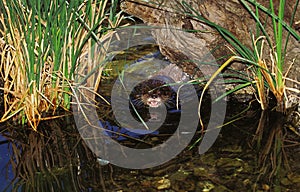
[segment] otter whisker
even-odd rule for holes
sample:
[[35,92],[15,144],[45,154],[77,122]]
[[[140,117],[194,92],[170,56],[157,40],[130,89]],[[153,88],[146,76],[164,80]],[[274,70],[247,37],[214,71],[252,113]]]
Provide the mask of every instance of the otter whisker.
[[172,84],[172,80],[168,80],[168,77],[157,76],[152,79],[150,79],[146,80],[140,83],[135,87],[130,95],[130,97],[135,99],[132,99],[133,104],[137,106],[143,106],[152,108],[156,108],[163,104],[164,104],[168,107],[174,106],[173,100],[176,93],[169,85],[170,81]]

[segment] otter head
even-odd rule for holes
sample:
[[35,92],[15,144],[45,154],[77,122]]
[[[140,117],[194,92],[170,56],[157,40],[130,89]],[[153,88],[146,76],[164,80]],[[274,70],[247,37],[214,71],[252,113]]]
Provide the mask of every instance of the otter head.
[[160,76],[156,76],[154,77],[146,80],[138,84],[132,91],[130,96],[135,106],[139,106],[141,104],[153,108],[157,108],[161,106],[163,104],[168,104],[172,99],[175,93],[171,86],[167,86],[167,82],[168,83],[172,82],[166,77]]
[[143,102],[150,107],[155,108],[159,107],[164,102],[162,98],[162,96],[160,92],[161,91],[155,90],[151,91],[149,91],[149,92],[142,95],[141,97]]

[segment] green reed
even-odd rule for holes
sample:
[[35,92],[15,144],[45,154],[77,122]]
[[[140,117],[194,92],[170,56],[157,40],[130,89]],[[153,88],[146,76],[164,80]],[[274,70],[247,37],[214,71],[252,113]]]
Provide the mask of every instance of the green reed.
[[0,31],[1,35],[5,42],[1,50],[6,52],[1,61],[2,70],[4,71],[2,75],[6,83],[4,88],[6,101],[5,102],[5,113],[1,120],[4,121],[14,116],[18,117],[24,123],[28,120],[35,129],[42,118],[42,113],[50,111],[53,112],[59,107],[69,110],[70,106],[72,92],[69,86],[73,86],[73,81],[76,70],[80,64],[79,59],[84,53],[88,54],[92,49],[95,44],[100,42],[102,36],[108,33],[109,30],[118,26],[122,18],[116,10],[117,1],[108,2],[108,0],[81,0],[77,1],[55,0],[47,0],[43,1],[35,0],[31,0],[9,1],[5,0],[0,2],[0,8],[1,10],[0,21],[4,29]]
[[[187,3],[183,2],[183,5],[189,10],[186,14],[200,21],[204,22],[219,32],[226,41],[234,48],[233,52],[234,56],[229,59],[222,65],[221,69],[223,69],[232,63],[232,61],[239,61],[249,66],[250,70],[251,70],[247,79],[245,74],[241,74],[241,78],[248,81],[241,81],[242,84],[235,90],[252,85],[256,88],[258,94],[262,109],[266,109],[268,104],[268,99],[267,90],[271,90],[277,100],[277,111],[285,111],[284,100],[285,83],[283,71],[284,61],[284,56],[286,52],[290,34],[297,40],[300,41],[300,35],[296,33],[294,29],[291,27],[293,23],[295,14],[299,1],[296,2],[289,25],[284,20],[284,13],[285,1],[281,0],[278,9],[278,14],[275,13],[274,5],[272,0],[269,1],[269,9],[263,6],[254,0],[240,0],[241,4],[244,6],[246,11],[248,11],[256,22],[256,34],[249,34],[249,38],[252,38],[252,47],[248,47],[245,45],[230,32],[226,29],[204,18]],[[262,21],[264,17],[260,17],[260,13],[263,13],[271,17],[273,30],[269,36],[266,28],[267,23]],[[283,41],[283,33],[284,30],[288,33],[285,44]],[[222,73],[219,69],[211,78],[215,78],[217,74]],[[232,90],[223,95],[226,96],[233,92]],[[267,64],[265,60],[266,58],[272,62]],[[266,50],[270,52],[270,56],[265,54]],[[267,48],[263,47],[267,43]]]
[[[275,190],[280,192],[280,175],[281,169],[284,164],[284,156],[285,154],[283,132],[283,113],[286,109],[284,97],[286,89],[286,77],[288,70],[284,75],[285,56],[290,36],[292,35],[297,41],[300,41],[300,37],[291,26],[294,22],[294,17],[300,0],[296,1],[292,15],[288,25],[284,20],[284,14],[285,0],[280,0],[277,15],[275,12],[275,8],[272,0],[269,0],[269,9],[263,6],[254,0],[240,0],[246,11],[248,11],[255,21],[256,27],[256,34],[249,34],[252,42],[252,47],[249,47],[244,44],[226,29],[205,19],[190,6],[184,2],[184,6],[189,10],[189,16],[206,23],[220,33],[220,34],[233,48],[233,54],[212,76],[205,86],[200,98],[199,111],[200,122],[203,129],[203,125],[200,114],[200,108],[202,99],[205,91],[213,80],[218,75],[228,66],[234,61],[246,64],[249,72],[235,72],[236,75],[226,74],[233,81],[226,83],[240,83],[234,89],[229,91],[217,99],[219,99],[226,96],[239,89],[249,86],[255,87],[262,110],[260,121],[253,141],[256,141],[258,148],[260,152],[258,160],[258,164],[261,172],[258,178],[266,174],[266,170],[270,170],[269,179],[275,177]],[[276,113],[277,117],[271,127],[267,123],[268,106],[269,90],[273,93],[277,101]],[[267,132],[267,137],[265,146],[260,146],[263,137]],[[271,29],[267,28],[271,24]],[[271,19],[271,23],[267,20]]]

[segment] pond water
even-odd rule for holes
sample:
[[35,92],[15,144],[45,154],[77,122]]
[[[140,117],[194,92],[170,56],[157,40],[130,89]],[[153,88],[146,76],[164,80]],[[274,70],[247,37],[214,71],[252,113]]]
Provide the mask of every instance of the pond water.
[[[258,103],[253,100],[244,103],[238,102],[233,98],[228,98],[227,103],[227,111],[223,127],[212,147],[205,153],[200,155],[198,148],[204,133],[200,126],[196,127],[192,139],[177,156],[158,166],[142,169],[130,169],[116,166],[105,158],[99,157],[95,151],[87,145],[91,142],[95,145],[102,144],[105,151],[105,145],[110,145],[110,141],[103,139],[98,143],[99,138],[82,138],[81,129],[75,124],[73,114],[62,112],[65,116],[60,119],[42,122],[39,127],[37,133],[27,126],[19,127],[6,123],[1,125],[1,129],[0,142],[1,151],[0,162],[0,191],[61,191],[169,191],[276,191],[296,191],[300,186],[300,161],[299,138],[285,126],[283,115],[272,112],[260,112]],[[182,135],[191,133],[183,131],[176,133],[178,126],[184,102],[176,105],[176,100],[171,100],[175,105],[168,107],[164,114],[144,106],[135,110],[131,106],[129,115],[140,114],[134,118],[140,122],[156,121],[165,116],[164,123],[159,129],[154,131],[143,126],[139,129],[131,130],[119,125],[116,121],[110,105],[98,98],[98,124],[107,129],[101,130],[104,135],[112,138],[120,144],[135,149],[150,149],[163,143],[175,134]],[[100,94],[109,101],[112,85],[115,80],[114,75],[119,75],[118,71],[108,70],[101,83]],[[208,124],[210,111],[210,98],[207,94],[202,109],[204,124]],[[124,161],[132,160],[121,153],[109,154]],[[153,161],[166,157],[166,152],[153,157]],[[201,95],[201,89],[196,87],[197,95]],[[131,104],[127,99],[126,107]],[[147,69],[147,65],[143,65],[143,70]],[[117,60],[123,59],[121,54]],[[115,64],[113,60],[111,70]],[[142,161],[142,156],[138,157]]]
[[[157,167],[146,169],[128,169],[112,165],[104,159],[99,159],[86,145],[80,136],[71,117],[42,123],[43,130],[38,133],[28,128],[22,127],[23,131],[16,131],[15,127],[9,128],[9,135],[14,135],[15,139],[6,136],[1,138],[10,140],[10,151],[7,150],[7,143],[1,145],[1,191],[9,185],[8,191],[134,191],[159,191],[198,191],[254,191],[268,191],[267,189],[279,188],[284,191],[296,191],[300,184],[299,180],[300,166],[299,162],[300,156],[299,145],[296,144],[297,138],[290,132],[281,131],[282,139],[286,140],[285,153],[281,160],[284,167],[280,169],[277,183],[269,179],[273,167],[266,166],[274,163],[271,150],[270,157],[266,154],[263,170],[259,165],[260,155],[264,153],[265,148],[268,144],[268,137],[273,134],[265,132],[260,140],[256,131],[260,116],[260,112],[256,110],[256,106],[252,106],[243,117],[243,118],[223,127],[215,143],[209,151],[202,155],[198,154],[197,144],[193,146],[201,135],[200,129],[189,146],[173,159]],[[122,145],[138,148],[145,148],[154,146],[160,143],[169,135],[168,131],[161,134],[154,134],[133,139],[121,139]],[[232,121],[231,117],[238,113],[236,109],[237,104],[233,104],[228,107],[232,112],[226,122]],[[240,110],[249,107],[245,104],[238,104]],[[9,159],[15,160],[13,165],[7,166]],[[12,184],[8,185],[14,176],[18,179]]]
[[[7,139],[1,135],[0,136],[0,183],[1,183],[0,187],[0,191],[2,191],[6,190],[7,186],[9,186],[9,185],[14,177],[14,174],[12,168],[9,163],[10,159],[10,156],[9,143]],[[7,189],[11,191],[11,187]]]

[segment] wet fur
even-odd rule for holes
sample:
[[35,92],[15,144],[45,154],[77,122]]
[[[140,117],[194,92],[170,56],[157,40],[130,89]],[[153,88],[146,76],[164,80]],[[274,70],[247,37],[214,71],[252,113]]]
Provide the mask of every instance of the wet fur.
[[152,106],[147,103],[152,100],[159,102],[160,100],[160,102],[157,107],[161,106],[163,104],[170,108],[174,105],[174,98],[176,97],[176,93],[170,86],[166,86],[166,82],[162,80],[153,78],[148,80],[147,80],[140,83],[135,87],[130,95],[131,100],[135,107],[150,107]]

